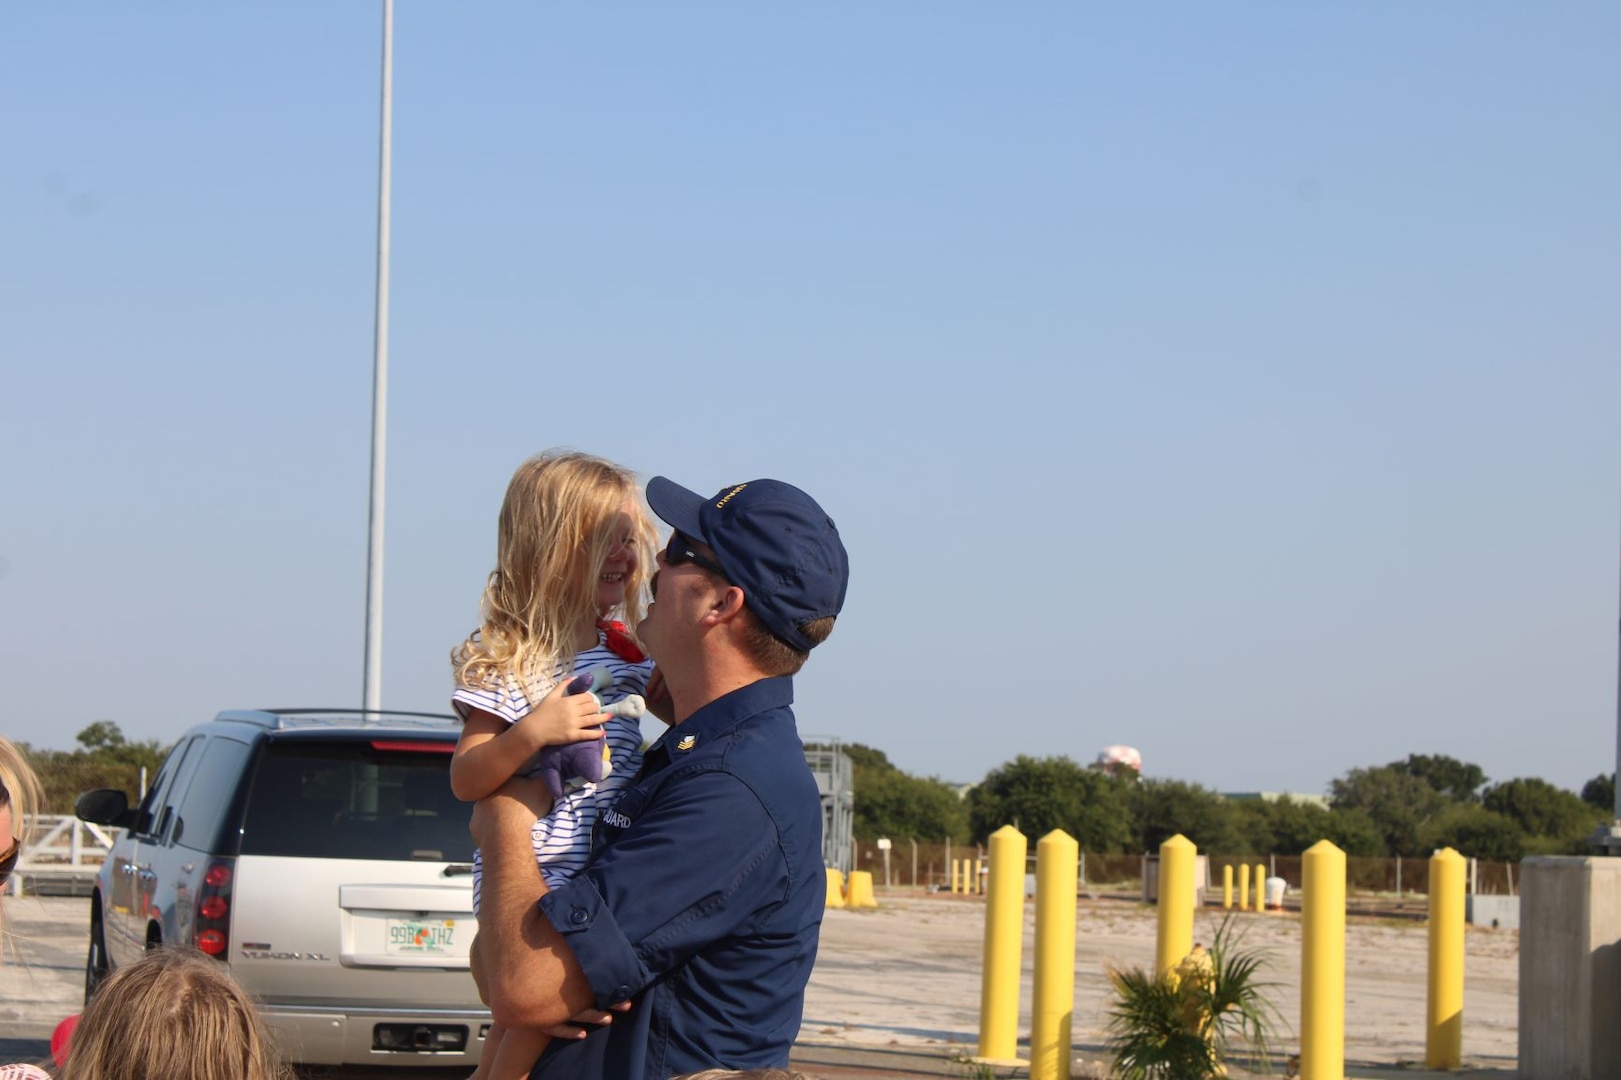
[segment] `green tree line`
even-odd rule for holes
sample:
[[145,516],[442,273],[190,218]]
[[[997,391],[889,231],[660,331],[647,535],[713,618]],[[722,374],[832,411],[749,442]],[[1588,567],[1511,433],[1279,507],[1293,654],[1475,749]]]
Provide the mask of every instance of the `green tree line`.
[[116,723],[106,720],[93,722],[75,736],[79,749],[69,751],[36,749],[23,742],[18,747],[40,778],[45,798],[43,812],[49,814],[72,814],[75,799],[83,792],[98,788],[116,788],[134,795],[140,791],[141,770],[145,768],[150,782],[168,749],[155,740],[132,742],[127,740]]
[[1018,757],[994,769],[962,798],[950,784],[905,774],[876,749],[856,744],[844,746],[854,765],[854,831],[858,837],[927,838],[982,844],[994,830],[1010,823],[1033,839],[1060,828],[1089,851],[1102,854],[1152,851],[1178,832],[1213,855],[1297,854],[1327,838],[1351,855],[1422,857],[1448,845],[1468,857],[1509,862],[1534,854],[1583,854],[1593,830],[1613,818],[1614,774],[1595,776],[1579,795],[1532,776],[1491,783],[1479,766],[1442,755],[1415,755],[1385,765],[1352,769],[1332,782],[1326,807],[1314,801],[1230,799],[1200,785],[1173,779],[1141,778],[1127,770],[1110,773],[1065,757]]
[[[1032,839],[1061,828],[1089,851],[1102,854],[1152,851],[1178,832],[1213,855],[1296,854],[1327,838],[1351,855],[1416,857],[1448,845],[1468,857],[1511,862],[1532,854],[1584,854],[1592,831],[1613,819],[1614,773],[1590,779],[1579,795],[1532,776],[1491,784],[1481,767],[1443,755],[1410,755],[1405,761],[1353,769],[1331,783],[1328,806],[1293,800],[1230,800],[1204,786],[1179,780],[1139,777],[1127,770],[1112,773],[1063,757],[1018,757],[994,769],[964,795],[941,779],[914,777],[895,766],[883,751],[860,744],[844,744],[853,768],[855,835],[861,838],[949,839],[961,843],[983,843],[994,830],[1011,823]],[[100,786],[138,792],[142,767],[151,778],[167,750],[156,740],[130,742],[113,721],[98,721],[78,732],[74,751],[22,749],[42,778],[48,814],[70,814],[78,794]]]

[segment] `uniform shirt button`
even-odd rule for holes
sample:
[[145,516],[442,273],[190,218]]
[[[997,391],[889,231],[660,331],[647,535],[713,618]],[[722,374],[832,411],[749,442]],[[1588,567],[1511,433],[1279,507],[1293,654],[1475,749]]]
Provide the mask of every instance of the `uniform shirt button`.
[[578,907],[572,907],[570,915],[570,920],[573,924],[578,925],[585,923],[588,918],[588,914],[585,909]]
[[630,995],[630,987],[623,985],[616,987],[613,996],[617,1002],[629,999]]

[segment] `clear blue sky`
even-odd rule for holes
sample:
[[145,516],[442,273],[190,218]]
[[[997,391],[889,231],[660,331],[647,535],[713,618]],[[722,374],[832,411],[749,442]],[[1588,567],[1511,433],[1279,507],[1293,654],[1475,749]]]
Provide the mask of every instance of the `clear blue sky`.
[[[474,625],[502,488],[519,460],[550,445],[591,450],[704,491],[767,475],[818,495],[845,532],[854,574],[841,626],[799,679],[801,730],[875,745],[906,771],[966,782],[1018,754],[1089,759],[1111,742],[1139,746],[1148,773],[1225,789],[1321,790],[1349,768],[1434,752],[1572,787],[1615,765],[1621,471],[1621,8],[1609,3],[1185,4],[464,5],[401,0],[397,13],[384,705],[441,711],[450,691],[447,651]],[[381,8],[354,3],[8,5],[0,42],[0,732],[52,748],[97,718],[164,742],[223,707],[358,704],[362,677]]]

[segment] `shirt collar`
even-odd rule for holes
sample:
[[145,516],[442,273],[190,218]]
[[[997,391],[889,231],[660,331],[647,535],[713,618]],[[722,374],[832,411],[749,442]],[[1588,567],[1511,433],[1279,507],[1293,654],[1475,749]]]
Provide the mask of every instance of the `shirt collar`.
[[672,753],[710,745],[761,713],[790,706],[793,700],[792,677],[768,677],[736,689],[699,708],[678,725],[672,726],[650,747],[645,757],[644,774],[658,771],[670,763]]

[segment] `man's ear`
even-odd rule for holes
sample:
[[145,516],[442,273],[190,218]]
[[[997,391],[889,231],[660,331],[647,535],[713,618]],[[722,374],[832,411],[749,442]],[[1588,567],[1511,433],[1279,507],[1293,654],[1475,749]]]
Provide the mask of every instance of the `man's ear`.
[[714,626],[731,621],[739,616],[745,608],[744,591],[735,585],[730,585],[718,593],[714,602],[705,616],[705,622]]

